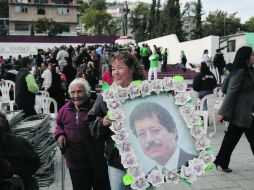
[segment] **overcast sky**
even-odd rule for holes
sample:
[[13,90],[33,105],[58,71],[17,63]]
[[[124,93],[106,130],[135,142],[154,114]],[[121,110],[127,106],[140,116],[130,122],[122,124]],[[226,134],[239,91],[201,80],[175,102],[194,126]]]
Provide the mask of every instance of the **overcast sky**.
[[[235,13],[233,12],[238,12],[238,14],[236,16],[241,18],[241,22],[243,23],[249,19],[250,17],[254,16],[254,0],[201,0],[203,6],[203,10],[205,13],[206,14],[203,19],[205,19],[205,16],[211,11],[215,11],[218,9],[228,12],[230,14]],[[180,0],[180,3],[183,5],[190,0]],[[145,2],[150,3],[153,1],[151,0],[139,0]],[[127,0],[129,1],[136,2],[137,0]],[[161,0],[161,2],[165,2],[167,0]],[[123,0],[117,0],[120,1],[125,1]]]

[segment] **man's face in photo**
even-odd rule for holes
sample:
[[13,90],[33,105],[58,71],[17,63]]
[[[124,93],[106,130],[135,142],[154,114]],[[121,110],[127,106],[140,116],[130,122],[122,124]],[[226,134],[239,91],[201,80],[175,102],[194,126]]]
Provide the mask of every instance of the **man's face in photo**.
[[154,160],[161,165],[165,165],[171,157],[173,154],[176,148],[176,141],[177,133],[175,128],[172,132],[168,131],[165,126],[164,126],[160,123],[159,119],[156,114],[152,114],[151,116],[139,119],[134,122],[135,130],[136,128],[137,137],[140,143],[142,149],[145,154],[150,158]]

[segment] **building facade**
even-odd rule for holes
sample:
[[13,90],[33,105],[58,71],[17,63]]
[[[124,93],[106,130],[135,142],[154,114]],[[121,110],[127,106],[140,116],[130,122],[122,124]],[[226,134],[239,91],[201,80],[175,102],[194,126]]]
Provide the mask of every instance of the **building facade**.
[[9,6],[9,35],[31,35],[31,30],[32,22],[44,17],[50,18],[59,23],[62,23],[65,27],[65,31],[60,35],[67,36],[73,36],[77,35],[77,28],[78,22],[77,15],[78,5],[77,0],[8,0]]

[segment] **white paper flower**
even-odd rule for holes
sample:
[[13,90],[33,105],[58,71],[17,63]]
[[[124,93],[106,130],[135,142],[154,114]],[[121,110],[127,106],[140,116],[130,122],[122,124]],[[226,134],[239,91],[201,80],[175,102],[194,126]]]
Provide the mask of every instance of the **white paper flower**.
[[125,102],[125,100],[129,99],[129,89],[127,88],[118,88],[116,94],[117,92],[119,100],[123,103]]
[[189,115],[190,115],[194,112],[195,108],[193,105],[189,104],[184,104],[186,105],[181,106],[179,109],[182,116]]
[[159,79],[151,81],[152,85],[152,91],[153,91],[158,94],[163,91],[164,91],[162,83],[162,80]]
[[130,153],[122,154],[121,157],[121,163],[123,164],[124,168],[127,168],[135,166],[137,164],[137,160],[135,154],[132,152],[128,152]]
[[187,88],[187,84],[183,81],[175,81],[173,82],[174,86],[174,91],[177,92],[185,92]]
[[108,100],[107,105],[108,109],[115,110],[121,109],[122,104],[121,103],[118,99],[113,99],[115,100],[109,101]]
[[154,186],[157,187],[163,183],[164,183],[164,178],[163,174],[159,171],[158,170],[154,170],[148,175],[148,179],[147,177],[148,181]]
[[172,80],[172,77],[166,77],[162,80],[162,84],[165,91],[169,91],[174,89],[174,84]]
[[165,178],[167,183],[169,183],[178,184],[180,180],[180,178],[179,174],[175,171],[167,171],[165,174]]
[[181,174],[180,172],[181,177],[182,177],[188,181],[190,183],[194,183],[192,182],[196,181],[196,172],[193,166],[187,166],[189,167],[183,166],[181,168]]
[[196,125],[192,127],[190,131],[190,134],[197,139],[200,138],[205,135],[204,129],[201,127]]
[[202,159],[205,164],[211,163],[214,162],[215,158],[214,154],[206,152],[207,151],[202,151],[199,156],[199,159]]
[[200,137],[202,138],[197,138],[196,141],[195,146],[196,144],[196,149],[199,150],[203,150],[209,147],[210,145],[210,140],[204,136]]
[[149,184],[146,178],[144,177],[139,177],[141,178],[136,178],[134,182],[131,186],[132,189],[142,190],[148,188],[149,186]]
[[113,110],[115,111],[109,112],[111,113],[110,118],[111,120],[120,121],[124,120],[124,115],[123,111],[117,110]]
[[109,101],[116,98],[117,95],[116,92],[112,89],[108,90],[107,90],[102,93],[103,98],[105,101]]
[[204,169],[206,165],[203,161],[202,159],[194,158],[194,159],[189,161],[189,165],[194,167],[195,172],[196,170],[196,175],[198,176],[202,176],[200,175],[204,174]]
[[118,121],[113,121],[111,127],[110,125],[110,129],[115,133],[118,134],[124,131],[125,129],[123,125],[122,121],[120,121],[116,120]]
[[147,81],[143,81],[141,85],[141,93],[142,97],[144,97],[150,95],[152,90],[149,82]]
[[128,142],[122,142],[124,143],[120,144],[119,148],[120,154],[125,154],[129,152],[132,152],[133,150],[130,143]]
[[180,92],[182,93],[177,93],[175,97],[175,104],[178,105],[184,105],[185,104],[191,99],[190,94],[185,92]]
[[130,95],[129,93],[131,99],[133,99],[140,96],[141,95],[141,91],[139,86],[133,82],[129,85],[128,89],[129,87],[129,91]]
[[145,176],[143,172],[142,171],[140,166],[135,166],[128,168],[127,172],[132,176],[135,178],[144,177]]
[[192,128],[193,126],[200,125],[201,121],[201,120],[200,116],[194,114],[192,115],[188,115],[183,117],[188,127],[188,128]]
[[124,142],[124,140],[125,142],[128,137],[128,133],[124,132],[120,132],[122,133],[116,134],[111,136],[114,141],[118,144],[120,144]]

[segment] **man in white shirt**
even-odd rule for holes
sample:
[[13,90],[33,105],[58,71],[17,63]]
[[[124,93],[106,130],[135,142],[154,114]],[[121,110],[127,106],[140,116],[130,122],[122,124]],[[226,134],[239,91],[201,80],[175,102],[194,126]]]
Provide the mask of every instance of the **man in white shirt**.
[[41,68],[43,72],[41,76],[42,80],[43,78],[42,88],[47,91],[48,91],[49,87],[50,88],[52,84],[52,74],[50,70],[48,68],[48,64],[45,62],[44,61],[41,65]]
[[178,134],[176,129],[176,125],[173,118],[167,110],[160,105],[154,102],[143,102],[138,104],[131,113],[129,118],[131,127],[134,133],[137,137],[139,141],[141,148],[145,154],[145,155],[156,162],[156,166],[154,167],[162,171],[169,170],[177,169],[186,164],[196,156],[191,154],[190,154],[181,149],[177,144]]

